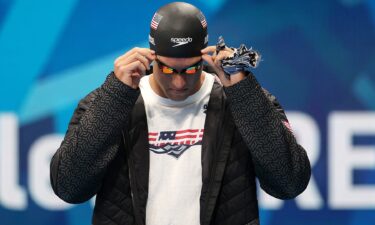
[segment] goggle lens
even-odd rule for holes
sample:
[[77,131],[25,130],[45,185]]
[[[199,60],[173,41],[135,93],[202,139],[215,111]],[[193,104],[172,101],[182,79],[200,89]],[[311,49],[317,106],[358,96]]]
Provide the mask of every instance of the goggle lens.
[[195,67],[190,67],[186,69],[185,73],[188,74],[193,74],[197,73],[198,69],[199,71],[199,66],[193,66]]
[[162,66],[162,68],[161,68],[163,73],[166,74],[173,74],[174,72],[172,68],[166,66]]

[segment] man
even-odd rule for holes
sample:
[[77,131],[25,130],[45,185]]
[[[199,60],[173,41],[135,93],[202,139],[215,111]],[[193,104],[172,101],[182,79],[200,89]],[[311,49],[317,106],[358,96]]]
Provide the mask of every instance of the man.
[[[215,46],[206,47],[208,41],[206,20],[198,8],[186,3],[176,2],[164,6],[157,11],[152,19],[149,40],[151,48],[134,48],[116,59],[113,72],[109,75],[104,84],[81,100],[71,120],[64,140],[51,161],[51,183],[56,194],[66,202],[81,203],[96,195],[96,201],[93,217],[93,224],[122,224],[172,225],[225,224],[232,225],[259,224],[255,177],[259,179],[262,188],[268,193],[280,199],[294,198],[306,188],[310,175],[310,165],[305,151],[296,141],[288,126],[288,122],[283,110],[272,95],[262,89],[251,73],[241,71],[228,76],[223,70],[221,62],[234,54],[230,47],[217,50]],[[202,61],[208,62],[222,84],[215,81],[214,75],[202,71]],[[153,61],[152,75],[144,76],[150,68]]]

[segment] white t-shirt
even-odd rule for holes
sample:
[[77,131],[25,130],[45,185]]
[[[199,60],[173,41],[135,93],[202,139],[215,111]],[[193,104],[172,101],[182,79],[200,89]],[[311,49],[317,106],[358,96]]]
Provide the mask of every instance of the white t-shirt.
[[201,147],[207,106],[214,79],[213,75],[203,72],[205,77],[204,81],[199,91],[182,101],[175,101],[161,97],[152,90],[149,81],[149,76],[144,76],[140,82],[140,88],[145,104],[149,135],[150,157],[149,188],[146,212],[146,225],[200,225],[200,196],[202,183]]

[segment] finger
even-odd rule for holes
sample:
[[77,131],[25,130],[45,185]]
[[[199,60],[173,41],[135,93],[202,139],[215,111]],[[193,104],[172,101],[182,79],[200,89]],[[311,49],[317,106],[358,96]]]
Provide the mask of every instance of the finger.
[[133,51],[133,54],[129,56],[126,57],[122,56],[116,59],[114,63],[115,68],[118,67],[120,67],[127,64],[131,63],[137,60],[141,61],[146,67],[146,68],[150,69],[150,65],[153,60],[147,58],[139,53],[135,51]]
[[215,53],[216,51],[216,46],[209,46],[201,50],[201,53],[204,54]]
[[225,45],[225,49],[224,50],[229,52],[234,53],[234,50],[226,46]]
[[135,58],[140,61],[142,62],[145,67],[145,68],[150,69],[150,66],[151,60],[150,60],[143,55],[138,53],[136,53]]
[[222,73],[221,69],[216,65],[215,65],[214,61],[210,55],[204,54],[206,55],[202,55],[202,59],[208,63],[214,70],[216,74]]
[[132,83],[131,87],[135,89],[138,88],[140,80],[142,77],[142,75],[138,72],[133,72],[135,73],[131,74],[131,82],[132,80],[131,84]]
[[224,73],[222,69],[216,65],[215,64],[210,55],[204,54],[206,55],[202,55],[203,60],[207,62],[214,70],[221,83],[226,86],[228,86],[229,83],[228,78],[226,78]]
[[139,61],[138,60],[139,64],[138,62],[137,66],[138,64],[137,69],[135,72],[138,72],[141,76],[142,74],[142,76],[146,74],[147,67],[145,67],[143,63]]
[[232,55],[232,53],[228,52],[224,50],[225,51],[220,51],[216,58],[215,57],[214,64],[223,71],[223,74],[226,73],[223,70],[222,65],[222,60],[223,60]]
[[115,64],[124,59],[125,59],[131,55],[134,54],[135,50],[136,52],[137,46],[136,48],[132,48],[132,49],[128,51],[124,54],[120,56],[116,59],[114,63],[115,63]]
[[211,66],[215,68],[216,67],[212,58],[213,57],[207,54],[203,54],[205,55],[202,55],[202,59],[205,61]]
[[216,66],[221,67],[222,60],[232,55],[232,53],[225,51],[220,51],[216,58],[214,60],[215,65],[218,65]]
[[131,74],[131,76],[134,82],[138,84],[140,79],[141,79],[143,75],[139,72],[135,72]]
[[143,63],[137,60],[138,61],[135,61],[126,65],[122,66],[122,69],[123,67],[125,72],[126,70],[129,74],[133,74],[137,72],[143,75],[146,73],[146,68]]
[[138,61],[142,62],[146,68],[150,69],[150,65],[151,61],[149,60],[144,56],[137,52],[134,52],[133,54],[128,57],[121,60],[117,62],[118,66],[126,65],[133,62]]
[[154,60],[156,56],[155,55],[155,51],[147,48],[140,48],[136,51],[138,52],[149,60],[152,61]]
[[155,51],[148,48],[133,47],[135,48],[132,49],[128,52],[124,54],[124,57],[127,57],[135,53],[136,52],[137,52],[147,57],[151,57],[152,59],[152,55],[155,55]]
[[124,54],[118,57],[115,61],[115,63],[128,57],[136,52],[138,52],[147,57],[150,61],[154,60],[155,56],[155,51],[147,48],[143,48],[135,47]]

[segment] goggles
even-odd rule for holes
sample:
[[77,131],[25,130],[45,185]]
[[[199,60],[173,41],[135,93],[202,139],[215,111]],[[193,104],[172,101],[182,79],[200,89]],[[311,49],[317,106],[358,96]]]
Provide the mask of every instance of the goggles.
[[202,67],[202,59],[196,63],[183,69],[179,71],[178,70],[173,68],[166,65],[156,58],[155,60],[157,63],[159,68],[162,73],[167,75],[178,74],[182,74],[193,75],[197,73]]

